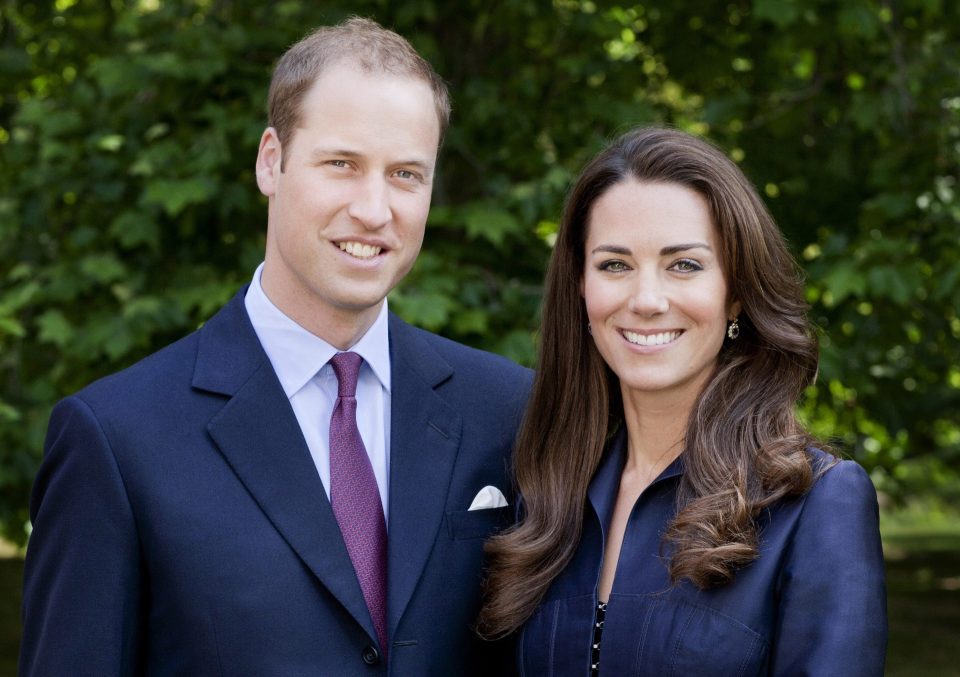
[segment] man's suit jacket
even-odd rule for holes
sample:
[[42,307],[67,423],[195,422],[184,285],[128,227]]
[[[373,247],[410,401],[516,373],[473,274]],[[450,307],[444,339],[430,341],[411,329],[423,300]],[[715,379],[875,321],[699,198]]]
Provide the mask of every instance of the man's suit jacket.
[[[245,313],[242,291],[200,330],[126,370],[95,383],[57,405],[51,417],[45,454],[30,503],[34,530],[26,557],[21,675],[386,675],[387,667],[344,543],[293,411]],[[391,316],[389,323],[392,389],[388,579],[389,675],[461,675],[482,667],[492,648],[474,639],[470,626],[478,610],[483,538],[512,517],[511,508],[467,511],[472,499],[487,484],[510,496],[506,464],[532,376],[506,359],[477,351],[414,328]]]

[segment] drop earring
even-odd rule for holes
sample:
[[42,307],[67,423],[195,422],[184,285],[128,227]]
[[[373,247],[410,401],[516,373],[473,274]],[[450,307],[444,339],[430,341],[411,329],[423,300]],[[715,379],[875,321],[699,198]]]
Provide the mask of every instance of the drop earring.
[[735,317],[729,325],[726,333],[729,339],[734,340],[739,336],[740,330],[737,317]]

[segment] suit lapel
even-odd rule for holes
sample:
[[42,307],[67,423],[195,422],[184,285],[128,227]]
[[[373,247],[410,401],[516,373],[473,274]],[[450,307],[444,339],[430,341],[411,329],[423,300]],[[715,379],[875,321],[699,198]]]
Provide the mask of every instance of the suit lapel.
[[445,513],[446,500],[455,460],[460,446],[462,419],[442,399],[434,389],[453,375],[453,369],[416,331],[391,314],[390,327],[391,381],[390,518],[388,542],[388,624],[391,633],[396,629],[425,566]]
[[242,290],[226,307],[206,324],[201,332],[193,384],[197,388],[230,396],[225,406],[208,424],[208,431],[222,454],[259,506],[290,546],[321,582],[374,638],[376,634],[336,521],[293,411],[246,315]]

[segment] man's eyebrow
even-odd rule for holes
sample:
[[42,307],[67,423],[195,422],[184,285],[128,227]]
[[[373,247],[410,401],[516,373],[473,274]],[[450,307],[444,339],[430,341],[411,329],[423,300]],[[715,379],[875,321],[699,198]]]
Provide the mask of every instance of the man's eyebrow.
[[347,149],[339,148],[341,149],[335,148],[317,147],[312,150],[310,155],[311,159],[317,160],[325,156],[336,156],[352,158],[358,157],[361,155],[359,152]]

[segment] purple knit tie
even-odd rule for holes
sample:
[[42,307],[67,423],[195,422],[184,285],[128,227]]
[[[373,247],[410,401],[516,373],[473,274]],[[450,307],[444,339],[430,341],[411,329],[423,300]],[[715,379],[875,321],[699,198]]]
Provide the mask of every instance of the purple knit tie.
[[374,473],[359,432],[356,421],[357,401],[355,396],[359,370],[362,360],[359,354],[341,351],[330,360],[338,381],[338,395],[331,418],[329,442],[330,450],[330,489],[332,508],[340,529],[374,624],[382,652],[387,653],[386,600],[386,567],[387,533],[380,495]]

